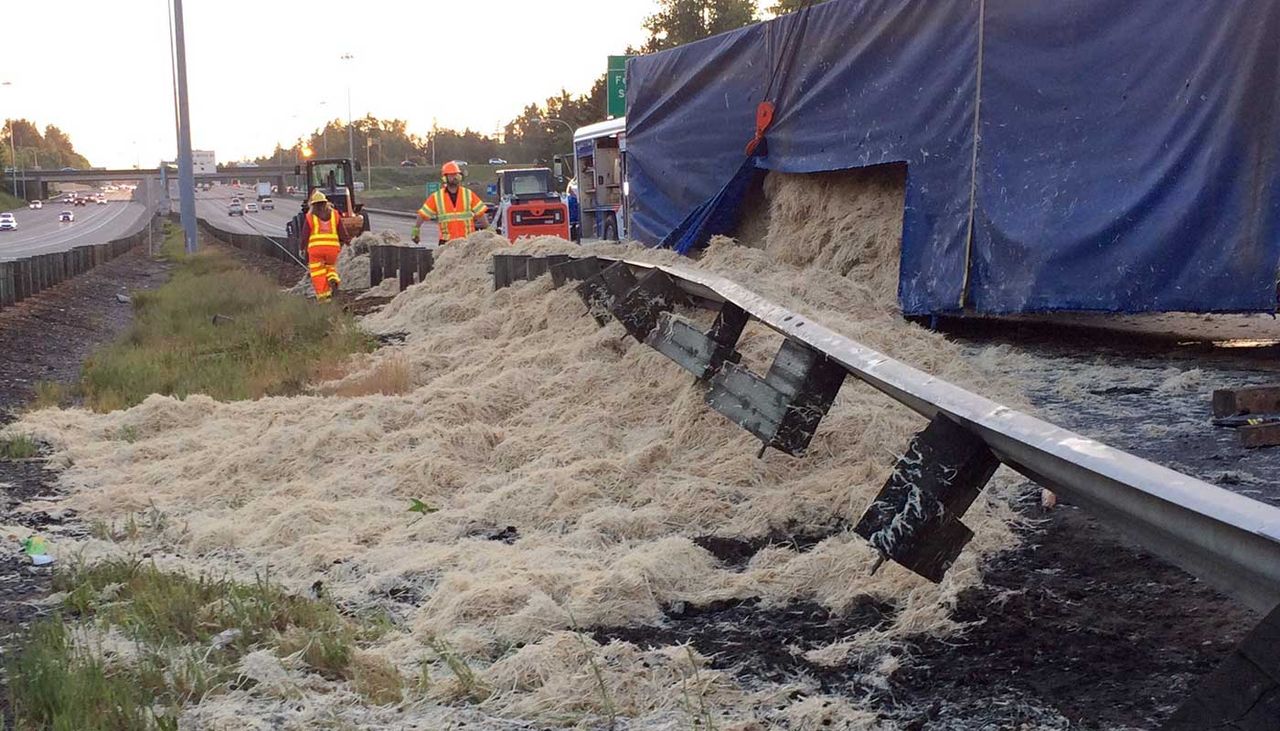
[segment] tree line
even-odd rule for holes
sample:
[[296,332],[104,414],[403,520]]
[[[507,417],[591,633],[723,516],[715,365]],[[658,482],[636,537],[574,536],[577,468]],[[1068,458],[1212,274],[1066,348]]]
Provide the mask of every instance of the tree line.
[[54,125],[47,125],[42,133],[34,123],[25,119],[10,119],[5,121],[3,135],[0,139],[0,162],[5,170],[14,167],[15,156],[18,169],[33,169],[56,170],[67,166],[85,170],[91,166],[86,158],[76,152],[68,135]]
[[[481,163],[494,158],[523,163],[549,164],[555,155],[572,153],[572,130],[605,119],[606,78],[602,74],[585,94],[574,95],[563,89],[556,95],[539,102],[531,102],[495,136],[472,130],[434,129],[425,135],[410,134],[404,119],[383,120],[370,116],[351,122],[354,153],[362,163],[378,166],[397,165],[406,160],[421,165],[431,165],[454,159]],[[625,49],[628,55],[658,52],[757,22],[763,18],[756,0],[661,0],[658,10],[644,21],[648,37],[641,47]],[[349,149],[347,126],[342,120],[333,120],[287,149],[279,146],[270,154],[252,160],[257,164],[289,163],[301,159],[304,149],[319,157],[346,157]],[[812,4],[815,0],[776,0],[767,6],[765,15],[775,16],[795,11]]]

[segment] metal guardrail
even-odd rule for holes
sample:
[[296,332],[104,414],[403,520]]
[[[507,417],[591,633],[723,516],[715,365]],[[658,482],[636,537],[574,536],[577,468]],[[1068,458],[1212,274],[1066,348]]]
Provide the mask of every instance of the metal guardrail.
[[371,208],[366,205],[362,210],[369,213],[387,216],[411,219],[417,218],[417,212],[407,212],[388,209]]
[[153,217],[144,217],[144,223],[139,231],[99,244],[80,245],[62,251],[0,261],[0,309],[11,307],[43,291],[118,257],[148,240],[149,231],[154,222]]
[[[934,422],[949,421],[979,440],[1002,463],[1090,511],[1117,532],[1260,612],[1269,612],[1280,603],[1280,510],[1140,458],[987,399],[893,359],[769,301],[729,279],[687,268],[600,257],[495,255],[495,288],[550,272],[559,285],[574,279],[596,318],[602,321],[601,305],[639,337],[693,371],[708,383],[733,386],[723,373],[742,374],[727,355],[746,321],[733,322],[737,311],[784,335],[790,346],[818,354],[847,373]],[[681,330],[671,316],[671,293],[662,291],[668,279],[686,303],[721,310],[716,326],[706,336]],[[751,380],[747,389],[721,388],[735,398],[772,381],[784,393],[785,378],[798,372],[783,347],[768,378]],[[747,409],[739,423],[756,433],[763,409]],[[731,411],[709,397],[707,401],[727,415]],[[979,491],[990,475],[989,471],[976,482]],[[634,329],[637,321],[647,321],[649,328]],[[782,448],[777,438],[764,444]],[[907,451],[912,453],[923,432]]]

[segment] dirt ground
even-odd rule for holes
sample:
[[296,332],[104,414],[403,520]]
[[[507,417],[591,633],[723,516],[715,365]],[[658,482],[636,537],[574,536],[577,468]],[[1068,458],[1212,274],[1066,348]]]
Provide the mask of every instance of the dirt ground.
[[[0,312],[0,424],[7,424],[32,400],[38,382],[75,383],[82,363],[98,346],[116,339],[133,321],[133,305],[116,297],[156,287],[167,279],[169,266],[148,258],[143,250],[138,249]],[[0,523],[11,529],[4,537],[5,550],[0,553],[0,646],[7,650],[46,609],[33,603],[48,593],[52,567],[33,567],[20,552],[16,541],[56,525],[63,534],[79,531],[73,511],[22,512],[18,507],[36,497],[56,501],[55,474],[40,458],[22,461],[0,461]],[[0,688],[0,708],[8,725],[7,691]],[[57,558],[57,545],[51,545],[51,553]],[[13,533],[18,528],[26,534]]]
[[[801,653],[888,623],[896,607],[868,600],[835,617],[812,603],[769,608],[752,601],[705,606],[670,605],[664,626],[597,628],[597,640],[617,638],[653,647],[683,640],[749,680],[806,677],[822,692],[870,698],[882,712],[911,729],[1153,729],[1181,703],[1197,678],[1211,671],[1259,618],[1178,570],[1125,543],[1070,504],[1046,513],[1035,506],[1035,489],[1028,484],[1026,513],[1035,523],[1023,549],[997,557],[987,568],[985,585],[962,596],[955,615],[972,626],[959,637],[915,642],[897,652],[904,665],[886,684],[868,672],[877,657],[829,668],[807,661]],[[975,354],[1001,341],[1024,357],[1021,375],[1040,414],[1056,423],[1258,499],[1280,505],[1280,489],[1271,478],[1280,466],[1280,450],[1242,450],[1231,433],[1208,426],[1208,393],[1212,388],[1280,381],[1275,350],[1149,344],[1085,334],[1031,333],[1015,329],[967,339]],[[128,326],[132,307],[116,301],[116,293],[156,286],[165,278],[165,267],[133,253],[0,315],[0,406],[7,415],[30,399],[36,381],[74,381],[83,358]],[[48,570],[28,567],[13,550],[0,559],[0,616],[7,645],[39,611],[31,602],[47,591]],[[49,494],[53,475],[38,461],[0,464],[4,500],[2,522],[37,530],[53,522],[74,522],[75,515],[23,514],[14,509],[33,496]],[[708,538],[699,542],[727,563],[742,565],[763,545]],[[273,274],[282,286],[298,282],[299,267],[236,251],[237,258]],[[770,540],[811,546],[816,538],[799,531],[772,536]]]
[[[1049,512],[1037,506],[1038,489],[1027,484],[1025,515],[1034,523],[1023,548],[998,557],[986,567],[985,585],[961,596],[955,618],[971,625],[962,635],[942,641],[923,639],[902,650],[902,667],[885,686],[869,680],[875,658],[833,669],[807,662],[801,653],[887,621],[895,607],[868,601],[842,617],[808,604],[765,609],[748,602],[709,607],[673,607],[662,628],[613,628],[597,631],[597,640],[616,637],[651,647],[686,640],[724,669],[732,669],[746,678],[808,677],[824,692],[872,698],[874,705],[909,729],[1156,729],[1183,702],[1196,679],[1212,671],[1261,617],[1177,569],[1125,542],[1081,510],[1064,503]],[[1232,348],[1143,340],[1088,331],[1057,332],[1016,328],[988,329],[967,341],[976,358],[984,348],[1003,344],[1022,356],[1021,376],[1039,413],[1055,423],[1255,499],[1280,504],[1280,449],[1244,450],[1232,431],[1209,426],[1211,390],[1280,381],[1276,348]],[[743,563],[760,547],[721,543],[703,546],[725,561]]]

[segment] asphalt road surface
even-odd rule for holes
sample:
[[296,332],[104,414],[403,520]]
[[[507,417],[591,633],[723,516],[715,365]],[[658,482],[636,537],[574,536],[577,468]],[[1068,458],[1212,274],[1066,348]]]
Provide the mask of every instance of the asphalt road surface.
[[[19,227],[14,231],[0,231],[0,261],[18,259],[34,255],[64,251],[80,245],[101,244],[132,233],[142,227],[146,209],[145,203],[122,200],[113,200],[104,205],[90,204],[78,207],[67,205],[61,201],[54,201],[37,210],[23,208],[13,211]],[[75,218],[74,222],[59,222],[59,214],[65,210],[73,211]]]
[[[205,219],[218,228],[231,232],[263,235],[284,244],[286,222],[301,210],[301,202],[299,198],[274,197],[275,209],[233,216],[228,214],[228,205],[234,194],[242,194],[246,203],[256,201],[252,187],[233,188],[229,186],[216,186],[209,191],[196,191],[196,216]],[[405,241],[409,240],[415,219],[377,214],[370,214],[371,231],[392,231],[400,235]],[[438,236],[433,225],[424,225],[422,233],[423,246],[434,248]],[[177,193],[175,188],[171,193],[174,209],[178,207]]]

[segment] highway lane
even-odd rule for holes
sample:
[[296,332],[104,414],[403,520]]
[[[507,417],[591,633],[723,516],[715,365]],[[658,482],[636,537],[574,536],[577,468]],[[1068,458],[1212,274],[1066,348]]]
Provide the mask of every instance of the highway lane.
[[[255,200],[252,187],[233,188],[229,186],[216,186],[209,191],[197,191],[196,196],[197,217],[205,219],[217,227],[230,232],[263,235],[284,243],[286,223],[301,209],[300,199],[283,197],[275,198],[275,209],[234,216],[228,215],[228,205],[234,194],[239,193],[244,196],[246,203]],[[410,238],[413,219],[375,214],[370,214],[371,231],[393,231],[406,241]],[[423,247],[435,248],[437,236],[434,226],[423,226]],[[171,192],[176,210],[177,202],[175,187]]]
[[[102,205],[92,204],[81,207],[69,206],[60,201],[49,203],[39,210],[24,208],[13,211],[19,226],[17,230],[0,232],[0,260],[12,260],[34,255],[64,251],[81,245],[100,244],[129,234],[141,228],[147,211],[145,203],[119,200]],[[64,210],[72,210],[76,219],[72,222],[59,222],[59,213]]]

